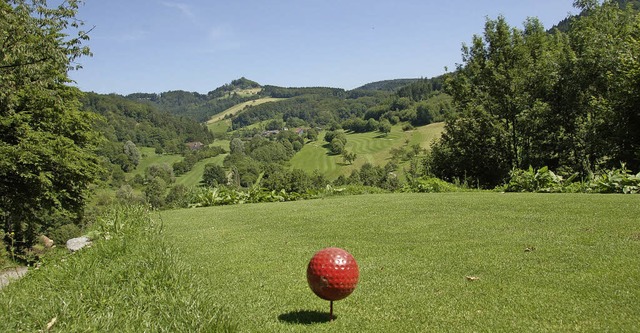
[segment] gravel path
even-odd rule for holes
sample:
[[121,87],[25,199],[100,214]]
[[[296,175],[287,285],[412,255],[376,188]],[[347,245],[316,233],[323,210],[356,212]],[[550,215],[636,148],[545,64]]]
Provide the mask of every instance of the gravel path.
[[28,269],[24,266],[20,266],[20,267],[13,268],[5,270],[1,272],[0,273],[0,290],[11,282],[20,278],[26,274]]

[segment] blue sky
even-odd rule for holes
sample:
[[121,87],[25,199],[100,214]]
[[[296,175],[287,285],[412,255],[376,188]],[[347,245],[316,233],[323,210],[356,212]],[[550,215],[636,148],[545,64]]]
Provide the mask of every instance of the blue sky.
[[485,19],[504,15],[512,26],[520,27],[527,17],[538,17],[547,29],[574,11],[571,0],[369,0],[286,0],[278,1],[256,0],[86,0],[77,17],[93,28],[88,44],[95,56],[80,59],[83,69],[70,74],[82,90],[106,93],[162,92],[172,90],[184,90],[205,93],[242,76],[264,84],[295,87],[310,86],[327,86],[352,89],[367,83],[386,79],[432,77],[444,73],[445,66],[452,70],[461,60],[461,44],[469,42],[474,34],[482,34]]

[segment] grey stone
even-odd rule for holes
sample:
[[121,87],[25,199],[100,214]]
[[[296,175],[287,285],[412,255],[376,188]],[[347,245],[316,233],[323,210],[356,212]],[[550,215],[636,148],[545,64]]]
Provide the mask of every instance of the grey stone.
[[69,239],[66,243],[66,247],[72,252],[78,251],[79,250],[87,246],[91,245],[91,243],[92,243],[88,237],[84,236],[82,237],[75,238]]
[[20,278],[26,274],[27,272],[27,267],[19,266],[21,267],[17,267],[9,269],[5,271],[0,272],[0,290],[11,282]]

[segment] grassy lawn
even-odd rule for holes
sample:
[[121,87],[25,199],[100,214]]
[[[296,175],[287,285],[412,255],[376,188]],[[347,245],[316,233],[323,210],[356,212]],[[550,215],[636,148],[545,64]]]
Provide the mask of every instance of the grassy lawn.
[[[640,267],[637,256],[640,251],[640,206],[637,196],[607,195],[463,193],[446,194],[395,194],[342,197],[297,202],[230,206],[161,212],[166,234],[179,251],[181,258],[192,266],[194,277],[206,282],[205,288],[240,326],[242,332],[464,332],[481,331],[504,332],[640,332]],[[327,246],[343,247],[354,255],[360,266],[360,282],[353,295],[335,304],[336,322],[324,323],[330,305],[313,295],[306,283],[306,264],[315,252]]]
[[140,161],[139,165],[132,172],[127,175],[134,176],[138,174],[144,175],[145,170],[151,165],[156,164],[166,164],[171,165],[176,162],[180,161],[184,158],[180,155],[176,154],[156,154],[154,148],[146,147],[138,147],[143,156]]
[[229,128],[231,128],[232,124],[230,119],[224,119],[211,123],[207,123],[207,127],[209,131],[213,133],[215,138],[218,138],[223,136],[227,133]]
[[206,165],[210,163],[222,165],[223,161],[227,154],[222,154],[215,157],[205,159],[197,162],[189,172],[176,178],[176,184],[182,184],[186,186],[197,186],[202,179],[203,173]]
[[344,163],[342,156],[338,155],[329,155],[323,139],[324,132],[319,137],[318,141],[308,143],[291,160],[292,167],[311,172],[318,170],[330,179],[334,179],[341,175],[349,175],[353,169],[359,168],[367,162],[377,165],[385,165],[389,160],[391,149],[404,146],[406,141],[409,141],[409,145],[419,143],[425,148],[429,147],[432,140],[440,136],[443,129],[443,122],[415,128],[415,130],[404,132],[399,125],[393,127],[391,133],[383,137],[380,132],[374,132],[347,134],[347,141],[346,150],[357,153],[357,159],[350,165]]

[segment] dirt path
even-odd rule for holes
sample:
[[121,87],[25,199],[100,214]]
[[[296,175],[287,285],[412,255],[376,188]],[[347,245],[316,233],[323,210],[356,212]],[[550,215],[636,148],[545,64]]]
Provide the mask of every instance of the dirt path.
[[26,274],[27,272],[27,267],[21,266],[18,267],[9,269],[0,272],[0,290],[11,282],[20,278]]

